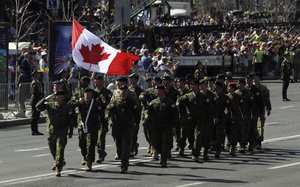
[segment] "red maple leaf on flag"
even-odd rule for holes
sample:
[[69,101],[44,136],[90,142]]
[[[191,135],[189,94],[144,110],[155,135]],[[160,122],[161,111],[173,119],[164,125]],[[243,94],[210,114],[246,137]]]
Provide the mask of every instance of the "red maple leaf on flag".
[[83,61],[87,63],[94,64],[98,64],[98,62],[108,59],[108,58],[110,55],[111,54],[104,53],[102,54],[104,47],[103,47],[99,44],[96,45],[92,44],[92,47],[90,51],[89,48],[89,47],[82,44],[80,51],[81,54],[83,58]]

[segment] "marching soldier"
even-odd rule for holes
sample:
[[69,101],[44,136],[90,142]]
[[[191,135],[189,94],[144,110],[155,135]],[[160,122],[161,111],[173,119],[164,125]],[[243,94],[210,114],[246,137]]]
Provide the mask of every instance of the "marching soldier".
[[240,101],[241,100],[239,95],[234,92],[237,90],[237,86],[235,82],[230,82],[228,85],[228,93],[227,95],[230,99],[230,108],[229,112],[230,118],[230,122],[226,128],[225,130],[229,140],[230,146],[229,154],[234,157],[236,154],[236,148],[238,140],[239,135],[239,131],[241,118],[242,117],[241,110],[239,105]]
[[177,114],[175,104],[167,97],[164,85],[158,85],[154,88],[156,88],[156,92],[157,98],[150,102],[146,116],[146,120],[149,120],[151,135],[151,143],[154,149],[154,153],[153,154],[155,159],[158,159],[158,152],[161,156],[160,163],[162,167],[167,167],[167,158],[169,157],[170,151],[171,143],[170,139],[172,138],[172,130],[174,134],[176,130],[174,125],[177,124]]
[[261,74],[260,73],[256,73],[256,74],[254,77],[254,84],[260,91],[262,97],[263,103],[263,109],[262,113],[259,117],[258,124],[258,132],[257,145],[257,149],[261,150],[262,149],[262,145],[261,144],[264,139],[264,133],[265,117],[266,119],[265,115],[270,116],[272,108],[272,106],[270,100],[270,92],[268,88],[260,82],[261,78]]
[[[179,146],[180,146],[179,155],[183,156],[184,154],[184,149],[186,145],[186,139],[190,137],[190,136],[194,136],[195,129],[198,123],[197,119],[203,119],[201,113],[204,110],[199,110],[202,108],[197,108],[198,106],[201,107],[202,102],[198,102],[202,100],[197,99],[199,94],[199,81],[195,80],[192,87],[192,92],[186,94],[178,98],[176,104],[178,108],[179,114],[179,120],[182,125],[181,138]],[[193,160],[198,161],[199,159],[199,155],[192,154],[196,158]],[[196,115],[194,114],[199,113]],[[201,141],[198,142],[201,143]]]
[[148,88],[143,92],[140,94],[139,98],[141,102],[142,106],[142,118],[144,130],[145,137],[149,145],[148,146],[148,153],[151,153],[151,137],[150,133],[149,124],[147,120],[145,120],[145,114],[147,113],[148,107],[151,101],[155,99],[157,97],[155,91],[155,86],[158,85],[162,84],[162,81],[160,77],[154,77],[152,81],[152,86]]
[[[111,99],[112,95],[111,91],[104,86],[104,77],[100,75],[98,75],[94,77],[95,89],[95,96],[96,100],[101,100],[103,103],[105,107],[103,110],[104,110],[109,103]],[[100,128],[98,133],[97,148],[97,153],[98,153],[96,162],[99,163],[101,163],[105,158],[107,154],[105,151],[106,139],[106,135],[108,131],[108,122],[105,118],[103,122],[106,124],[101,124],[101,128]]]
[[30,86],[31,99],[30,104],[32,109],[31,126],[32,135],[43,135],[43,133],[39,132],[38,129],[38,121],[40,117],[40,110],[39,112],[36,108],[36,104],[43,98],[43,89],[42,84],[40,81],[41,75],[39,70],[35,69],[31,74],[31,75],[33,79]]
[[[72,114],[72,108],[67,105],[63,91],[59,91],[48,96],[40,101],[36,106],[38,111],[48,110],[47,125],[47,130],[49,134],[48,141],[49,148],[52,156],[55,161],[55,165],[51,169],[55,171],[55,176],[61,176],[61,172],[63,167],[66,163],[64,157],[64,152],[67,141],[68,129],[73,129]],[[72,132],[70,132],[69,137],[72,137]],[[48,101],[51,99],[53,101]]]
[[248,144],[250,131],[249,130],[251,125],[251,121],[253,118],[253,116],[257,116],[256,111],[257,111],[255,103],[254,97],[250,91],[245,88],[246,82],[244,79],[238,81],[238,90],[234,91],[240,96],[240,101],[239,105],[241,110],[242,118],[240,122],[240,135],[239,139],[240,149],[240,153],[245,153],[246,148],[247,144]]
[[[136,125],[133,127],[135,127],[133,131],[132,143],[131,156],[134,156],[138,154],[138,150],[139,144],[137,142],[138,136],[139,126],[141,119],[141,117],[138,119],[136,119]],[[134,73],[130,75],[129,76],[129,81],[130,83],[129,90],[135,93],[138,99],[143,90],[137,85],[139,78],[138,74]],[[141,116],[141,109],[140,107],[141,103],[139,101],[139,112],[140,112],[139,116]]]
[[[163,76],[162,79],[163,84],[165,88],[167,97],[168,97],[174,106],[175,106],[178,96],[179,98],[180,92],[176,89],[175,89],[172,82],[172,78],[169,76]],[[177,144],[175,150],[179,150],[180,135],[180,131],[176,130],[176,132],[172,135],[175,137]],[[171,150],[173,146],[173,137],[169,140],[171,141],[170,150],[171,151]],[[179,124],[180,123],[176,124],[175,125],[176,129],[180,129]],[[169,156],[171,156],[171,152],[169,154]],[[177,113],[176,115],[178,115]]]
[[256,107],[256,111],[254,112],[252,116],[251,123],[249,131],[249,144],[248,151],[253,151],[256,146],[258,134],[257,128],[257,124],[259,116],[262,116],[264,113],[265,108],[264,107],[264,103],[263,98],[261,92],[259,88],[253,84],[253,78],[254,80],[255,73],[249,73],[246,78],[246,84],[247,82],[246,89],[250,91],[254,97],[254,103]]
[[72,100],[68,103],[71,104],[73,108],[78,108],[79,112],[78,119],[79,125],[78,123],[79,144],[83,158],[82,161],[82,165],[86,165],[86,171],[92,171],[92,164],[95,160],[95,148],[97,143],[98,133],[101,124],[105,124],[104,117],[104,106],[101,100],[94,100],[95,95],[95,91],[87,86],[84,91],[84,97],[78,100]]
[[[127,87],[128,81],[127,77],[118,76],[116,79],[116,81],[117,89],[114,90],[112,96],[111,101],[118,100],[123,97],[122,96],[123,90],[119,88],[125,86]],[[139,102],[137,95],[132,91],[128,89],[126,92],[127,92],[128,97],[134,101],[137,106],[139,106]],[[118,151],[115,157],[116,160],[120,158],[120,155],[118,155]],[[136,123],[140,123],[137,121],[140,121],[140,118],[135,118],[136,121],[137,119]]]
[[214,85],[214,90],[215,90],[214,94],[216,95],[215,103],[216,109],[215,107],[215,112],[213,136],[213,140],[215,152],[215,158],[220,158],[221,151],[224,140],[225,134],[224,129],[226,117],[225,112],[228,113],[229,111],[230,98],[223,92],[223,86],[224,84],[222,82],[216,81]]
[[111,119],[112,123],[112,135],[114,139],[116,144],[117,154],[121,160],[121,168],[120,173],[126,173],[128,169],[129,164],[129,160],[131,149],[133,129],[136,124],[136,119],[134,118],[139,118],[138,104],[134,100],[129,97],[128,87],[126,85],[122,85],[118,88],[120,92],[120,96],[112,100],[109,104],[106,109],[105,117]]
[[214,102],[216,98],[215,94],[212,93],[214,92],[209,91],[207,87],[207,81],[203,80],[201,80],[200,83],[200,92],[207,96],[205,107],[206,108],[205,113],[205,120],[203,124],[202,129],[203,140],[202,144],[204,148],[203,154],[203,158],[205,161],[209,160],[208,153],[210,147],[211,147],[212,136],[214,117],[214,111],[215,105],[214,107]]

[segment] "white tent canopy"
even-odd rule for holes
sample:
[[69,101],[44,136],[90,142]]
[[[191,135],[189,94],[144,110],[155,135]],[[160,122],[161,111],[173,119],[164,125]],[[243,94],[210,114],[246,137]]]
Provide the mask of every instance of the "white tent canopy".
[[[16,46],[17,46],[15,42],[9,42],[9,54],[10,54],[12,55],[17,53]],[[19,42],[18,45],[18,49],[20,54],[22,52],[20,51],[24,48],[29,48],[30,44],[30,42]]]

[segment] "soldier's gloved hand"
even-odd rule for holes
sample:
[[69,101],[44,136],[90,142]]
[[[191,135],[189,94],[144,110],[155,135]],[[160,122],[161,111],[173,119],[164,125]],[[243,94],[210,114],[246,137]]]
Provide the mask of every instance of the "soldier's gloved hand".
[[271,112],[272,111],[267,111],[267,116],[270,116]]

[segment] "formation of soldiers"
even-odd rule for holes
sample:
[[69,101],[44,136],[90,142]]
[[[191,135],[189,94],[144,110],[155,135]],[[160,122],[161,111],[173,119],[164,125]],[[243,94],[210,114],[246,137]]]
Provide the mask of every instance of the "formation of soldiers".
[[37,111],[48,110],[47,128],[49,135],[48,144],[55,163],[52,168],[56,176],[60,176],[63,167],[66,163],[64,157],[64,150],[67,143],[67,137],[72,138],[73,128],[78,128],[79,145],[82,156],[82,165],[86,166],[86,171],[92,171],[92,162],[102,163],[107,155],[105,148],[106,135],[110,126],[112,136],[116,145],[116,154],[115,159],[121,159],[121,173],[127,173],[130,157],[137,155],[139,146],[137,137],[141,124],[148,144],[148,153],[156,160],[160,160],[161,167],[167,167],[167,161],[170,157],[173,146],[180,156],[185,156],[185,149],[191,149],[193,162],[202,162],[210,159],[209,154],[214,154],[215,159],[219,159],[222,151],[228,151],[231,156],[236,156],[236,152],[243,153],[252,151],[256,149],[262,149],[261,144],[264,138],[264,125],[266,115],[270,115],[271,109],[270,95],[268,88],[260,83],[261,75],[257,73],[251,73],[246,77],[235,81],[221,73],[216,77],[212,77],[199,80],[191,77],[179,78],[174,79],[169,76],[146,78],[148,88],[144,91],[138,85],[139,76],[134,73],[126,77],[117,77],[116,82],[117,89],[112,92],[105,87],[104,77],[100,75],[93,77],[94,89],[90,88],[90,77],[82,77],[76,92],[72,95],[70,84],[63,78],[53,83],[53,94],[41,99],[36,105]]

